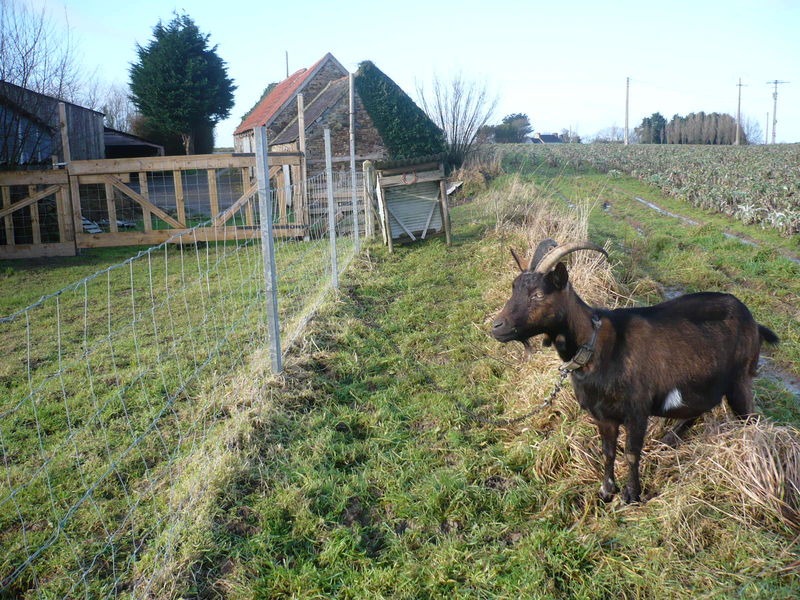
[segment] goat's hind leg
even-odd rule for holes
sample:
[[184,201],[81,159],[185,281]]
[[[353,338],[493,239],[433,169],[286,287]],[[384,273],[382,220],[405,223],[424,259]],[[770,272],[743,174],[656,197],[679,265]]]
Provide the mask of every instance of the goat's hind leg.
[[697,418],[691,418],[678,421],[673,428],[668,431],[661,439],[661,443],[662,443],[672,448],[676,448],[682,440],[682,437],[688,429],[692,427],[697,420]]
[[728,404],[733,412],[739,419],[744,420],[755,414],[755,408],[753,400],[752,385],[752,378],[748,376],[743,376],[731,383],[725,393]]
[[599,493],[602,500],[606,502],[610,501],[618,490],[615,482],[614,469],[619,429],[619,424],[613,421],[607,421],[595,420],[602,440],[603,453],[605,460],[605,464],[603,480]]

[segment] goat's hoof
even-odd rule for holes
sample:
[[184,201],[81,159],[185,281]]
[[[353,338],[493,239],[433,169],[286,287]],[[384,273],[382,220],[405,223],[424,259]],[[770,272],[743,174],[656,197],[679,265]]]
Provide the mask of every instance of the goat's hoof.
[[676,448],[683,441],[681,437],[673,431],[669,431],[661,438],[660,442],[665,445],[671,448]]
[[631,490],[627,485],[623,493],[623,501],[627,504],[640,503],[641,501],[640,494]]
[[619,490],[617,486],[613,483],[609,490],[605,484],[601,486],[598,494],[601,500],[607,503],[611,501]]

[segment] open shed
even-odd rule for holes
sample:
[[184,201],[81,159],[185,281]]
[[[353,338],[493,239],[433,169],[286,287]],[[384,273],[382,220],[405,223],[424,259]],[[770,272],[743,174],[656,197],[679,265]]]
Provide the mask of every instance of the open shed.
[[432,235],[445,234],[449,246],[451,237],[444,168],[440,155],[412,159],[389,161],[383,161],[376,164],[376,197],[380,221],[385,243],[392,249],[394,241],[416,241]]

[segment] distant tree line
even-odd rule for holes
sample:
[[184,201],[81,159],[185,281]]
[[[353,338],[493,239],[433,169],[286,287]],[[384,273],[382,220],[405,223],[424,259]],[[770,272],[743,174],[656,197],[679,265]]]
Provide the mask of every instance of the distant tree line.
[[[729,114],[713,112],[708,114],[702,111],[697,113],[691,113],[684,117],[676,113],[668,123],[661,113],[657,112],[643,119],[641,124],[634,130],[639,143],[660,144],[693,144],[716,145],[730,145],[734,143],[736,136],[736,119]],[[740,144],[748,144],[748,137],[740,124],[739,129]]]

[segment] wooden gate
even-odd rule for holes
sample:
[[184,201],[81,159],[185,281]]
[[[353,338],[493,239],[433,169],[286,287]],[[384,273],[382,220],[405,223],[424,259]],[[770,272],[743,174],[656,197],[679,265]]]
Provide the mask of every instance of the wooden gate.
[[[79,248],[158,244],[169,240],[180,241],[180,234],[192,230],[192,242],[256,238],[260,236],[257,213],[254,154],[217,154],[179,157],[164,157],[71,161],[64,170],[42,171],[0,172],[0,192],[2,196],[0,240],[0,258],[25,258],[74,255]],[[301,153],[271,153],[269,157],[275,236],[304,237],[308,230],[308,215],[304,191],[299,184],[289,185],[290,180],[300,182]]]

